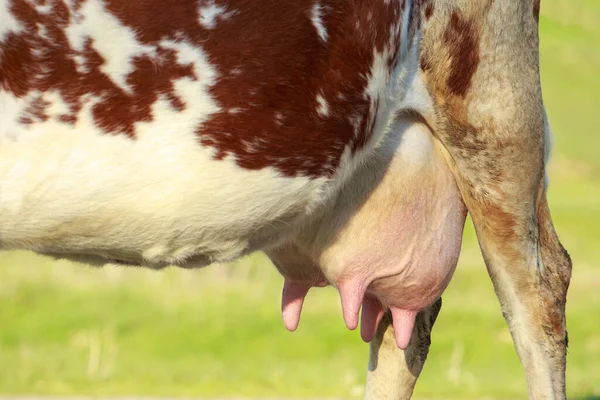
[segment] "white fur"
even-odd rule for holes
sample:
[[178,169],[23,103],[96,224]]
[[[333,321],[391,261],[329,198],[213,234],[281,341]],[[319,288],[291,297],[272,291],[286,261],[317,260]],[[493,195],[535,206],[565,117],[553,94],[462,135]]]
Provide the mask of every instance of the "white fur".
[[[6,35],[12,32],[20,32],[23,28],[18,20],[14,17],[9,8],[10,2],[9,0],[0,0],[0,21],[3,21],[0,25],[0,41],[4,40]],[[1,51],[0,53],[0,59],[2,56]]]
[[69,114],[70,110],[69,106],[63,99],[59,92],[55,90],[51,91],[45,92],[42,95],[42,100],[46,101],[50,104],[45,111],[50,118],[56,118],[62,115]]
[[323,22],[323,8],[319,1],[316,1],[312,9],[311,15],[311,19],[312,23],[316,30],[318,35],[323,42],[327,42],[328,36],[327,30]]
[[34,7],[36,11],[37,12],[41,14],[46,14],[50,13],[53,9],[51,1],[45,4],[39,4],[35,1],[29,0],[29,3],[34,6]]
[[19,98],[8,92],[0,90],[0,148],[6,145],[8,141],[13,141],[23,134],[24,127],[18,122],[20,116],[24,113],[30,102],[36,95],[35,93]]
[[323,117],[328,117],[330,112],[329,109],[329,105],[327,101],[323,96],[322,94],[318,94],[316,97],[317,105],[317,113]]
[[207,4],[200,7],[199,10],[199,22],[204,28],[209,29],[214,29],[216,26],[218,18],[224,19],[228,19],[236,13],[233,11],[228,12],[226,7],[218,6],[211,0]]
[[[417,46],[413,46],[408,52],[405,64],[404,74],[400,76],[400,85],[405,89],[401,91],[402,97],[400,103],[400,109],[409,110],[414,110],[421,114],[425,119],[434,120],[434,106],[433,101],[420,72],[419,65],[419,51]],[[418,42],[419,32],[415,41]]]
[[146,54],[154,54],[154,47],[142,45],[137,39],[135,33],[131,28],[125,26],[113,15],[106,10],[102,0],[86,1],[79,10],[81,18],[72,18],[73,23],[66,29],[67,37],[72,48],[77,51],[83,51],[85,40],[89,38],[93,40],[92,46],[104,58],[105,62],[101,69],[113,82],[124,90],[129,91],[130,89],[126,79],[133,69],[132,61],[134,57]]

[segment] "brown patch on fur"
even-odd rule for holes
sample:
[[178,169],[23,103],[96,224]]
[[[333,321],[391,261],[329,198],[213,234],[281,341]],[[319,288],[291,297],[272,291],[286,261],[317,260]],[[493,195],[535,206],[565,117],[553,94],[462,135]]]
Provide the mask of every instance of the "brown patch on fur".
[[428,57],[423,53],[422,53],[420,57],[420,69],[424,71],[427,71],[431,69],[431,65]]
[[25,111],[24,115],[21,115],[19,121],[24,124],[31,124],[35,122],[43,122],[48,121],[49,117],[46,112],[47,107],[50,105],[47,101],[42,100],[41,97],[37,97],[32,101],[30,105]]
[[0,88],[10,92],[19,98],[25,95],[30,91],[29,78],[32,73],[37,72],[31,66],[33,58],[30,46],[27,42],[25,37],[11,32],[6,36],[4,41],[0,44],[2,51],[2,57],[0,57]]
[[507,240],[512,240],[516,233],[517,225],[515,216],[505,210],[499,205],[495,203],[488,203],[483,206],[481,211],[485,216],[485,221],[490,229],[498,239],[500,241]]
[[433,2],[428,2],[425,8],[425,16],[426,20],[429,20],[433,14],[434,9],[434,5]]
[[[14,2],[11,11],[24,27],[26,31],[0,44],[3,51],[0,80],[3,88],[21,98],[32,91],[46,92],[55,91],[59,93],[71,112],[56,118],[60,122],[73,124],[77,121],[79,112],[88,100],[85,95],[95,95],[101,98],[92,108],[92,115],[97,126],[109,133],[122,133],[134,138],[134,126],[135,122],[152,120],[151,105],[163,94],[175,110],[181,110],[185,105],[174,93],[174,81],[184,77],[195,79],[191,66],[177,64],[175,52],[171,50],[159,50],[157,59],[152,59],[148,56],[140,56],[132,60],[135,70],[126,78],[132,93],[126,92],[100,70],[106,61],[93,47],[93,41],[88,37],[81,52],[71,49],[64,31],[76,16],[64,3],[53,1],[50,12],[42,14],[25,2]],[[33,100],[20,121],[26,124],[49,119],[44,112],[50,103]],[[78,70],[74,60],[75,55],[84,59],[84,70]],[[44,27],[47,35],[40,35],[39,28]],[[34,50],[43,56],[34,55]]]
[[540,6],[541,0],[534,0],[533,9],[533,15],[536,21],[537,22],[539,23],[540,10]]
[[443,36],[445,42],[450,51],[451,59],[450,73],[447,81],[447,85],[451,93],[461,97],[465,96],[471,84],[472,78],[476,71],[479,64],[479,33],[475,28],[472,21],[465,19],[459,11],[455,10],[452,13],[449,23]]
[[[217,159],[233,155],[241,166],[248,169],[259,169],[271,164],[287,175],[302,174],[314,176],[331,174],[337,167],[340,158],[347,144],[355,152],[370,140],[375,120],[373,110],[369,110],[370,99],[363,96],[373,59],[373,49],[382,49],[389,37],[386,31],[378,27],[390,26],[400,14],[401,3],[395,2],[388,4],[357,1],[331,4],[322,19],[328,33],[327,43],[323,43],[317,36],[308,15],[314,2],[297,1],[282,9],[277,0],[273,0],[271,6],[258,8],[251,4],[228,2],[232,9],[243,8],[240,13],[219,28],[220,41],[207,41],[203,46],[220,68],[241,66],[243,73],[223,79],[212,89],[212,94],[223,109],[199,127],[198,134],[202,144],[217,147]],[[316,97],[319,93],[328,104],[330,115],[325,118],[316,112]],[[240,25],[250,32],[261,32],[256,35],[249,35],[244,42],[239,40]],[[398,56],[393,53],[387,61],[388,68],[392,68]],[[232,108],[245,109],[233,116],[226,111]],[[274,118],[275,113],[285,118],[281,124]]]

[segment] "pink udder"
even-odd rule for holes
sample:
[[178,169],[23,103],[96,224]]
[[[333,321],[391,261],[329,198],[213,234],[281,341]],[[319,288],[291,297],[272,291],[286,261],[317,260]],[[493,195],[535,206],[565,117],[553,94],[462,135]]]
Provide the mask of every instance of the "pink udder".
[[[373,339],[384,312],[389,309],[393,320],[392,324],[398,348],[406,349],[409,345],[417,314],[439,299],[453,275],[459,256],[467,211],[453,176],[444,159],[435,147],[429,131],[422,125],[410,125],[403,137],[402,147],[397,150],[389,167],[376,187],[369,187],[368,195],[359,206],[346,199],[355,197],[363,179],[358,177],[354,185],[347,186],[351,192],[343,195],[342,200],[319,220],[318,238],[329,238],[322,247],[318,247],[319,241],[309,236],[308,245],[298,246],[314,253],[306,255],[339,291],[345,324],[351,331],[358,327],[360,313],[361,337],[367,342]],[[293,331],[297,326],[303,299],[309,289],[308,285],[286,282],[284,289],[283,311],[285,326]],[[345,211],[350,216],[341,226],[335,216]],[[336,229],[332,234],[326,235],[332,227]]]

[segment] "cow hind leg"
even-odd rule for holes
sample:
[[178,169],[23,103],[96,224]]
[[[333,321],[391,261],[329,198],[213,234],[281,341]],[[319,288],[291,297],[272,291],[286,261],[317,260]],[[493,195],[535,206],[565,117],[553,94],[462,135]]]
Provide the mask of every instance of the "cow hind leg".
[[562,399],[566,397],[565,372],[567,337],[565,315],[566,296],[571,274],[571,260],[559,241],[551,219],[546,195],[545,166],[548,149],[548,125],[541,95],[539,72],[538,39],[535,4],[534,0],[521,2],[489,1],[463,3],[438,10],[424,30],[421,59],[422,75],[433,98],[436,114],[431,118],[435,133],[449,152],[449,161],[466,205],[471,215],[486,264],[518,354],[526,373],[530,399]]
[[387,312],[380,323],[374,338],[370,343],[370,353],[366,387],[365,392],[365,399],[371,400],[388,399],[398,400],[411,398],[416,382],[421,372],[428,354],[430,344],[431,331],[440,310],[442,302],[441,297],[432,305],[426,308],[417,314],[410,342],[408,348],[403,351],[397,346],[393,330],[391,313]]

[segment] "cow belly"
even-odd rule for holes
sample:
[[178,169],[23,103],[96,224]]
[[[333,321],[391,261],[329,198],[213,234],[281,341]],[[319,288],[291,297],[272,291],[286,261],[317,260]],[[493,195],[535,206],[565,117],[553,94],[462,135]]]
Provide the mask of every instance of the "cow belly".
[[400,121],[394,128],[379,155],[379,164],[367,164],[329,210],[325,210],[317,223],[318,227],[311,230],[298,240],[297,246],[309,254],[320,269],[310,268],[315,277],[306,277],[296,271],[288,272],[288,292],[293,294],[283,301],[297,310],[287,310],[287,315],[299,316],[296,286],[301,287],[307,281],[317,285],[321,274],[339,290],[346,323],[352,330],[358,325],[358,315],[362,305],[361,333],[365,340],[370,340],[385,308],[389,307],[393,315],[398,344],[402,347],[407,347],[415,314],[438,299],[450,281],[459,256],[466,211],[452,174],[443,155],[443,150],[424,125],[411,121]]
[[307,211],[319,198],[325,180],[302,178],[285,178],[270,168],[254,171],[242,169],[231,159],[214,160],[214,150],[199,145],[193,132],[185,124],[184,118],[168,118],[163,125],[157,122],[144,127],[136,141],[123,136],[100,134],[93,129],[93,124],[67,127],[63,124],[44,123],[34,126],[17,140],[3,140],[0,149],[0,248],[25,248],[45,253],[57,254],[90,262],[100,262],[105,259],[157,267],[172,264],[185,265],[194,264],[201,265],[231,259],[259,248],[281,237],[281,230]]

